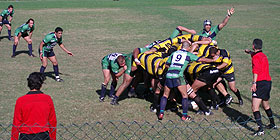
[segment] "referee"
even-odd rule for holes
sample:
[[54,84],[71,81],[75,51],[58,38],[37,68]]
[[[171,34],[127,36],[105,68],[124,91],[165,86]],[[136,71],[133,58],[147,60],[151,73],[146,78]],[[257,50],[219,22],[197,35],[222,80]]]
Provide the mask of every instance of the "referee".
[[264,135],[263,125],[261,119],[261,115],[259,109],[261,103],[270,121],[270,124],[265,128],[270,129],[275,129],[277,128],[274,122],[273,115],[272,111],[269,105],[269,101],[271,88],[271,84],[272,84],[270,75],[269,74],[269,65],[267,57],[262,51],[262,40],[260,39],[254,39],[252,47],[253,51],[251,51],[247,49],[245,51],[246,53],[251,54],[252,60],[252,67],[253,79],[251,88],[252,94],[252,108],[253,114],[258,126],[258,131],[254,134],[255,136]]

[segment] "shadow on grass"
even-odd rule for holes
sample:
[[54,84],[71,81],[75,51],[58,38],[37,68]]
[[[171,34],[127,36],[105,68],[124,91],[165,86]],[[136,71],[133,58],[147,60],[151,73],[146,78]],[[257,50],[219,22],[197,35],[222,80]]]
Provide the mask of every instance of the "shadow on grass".
[[255,122],[252,118],[232,108],[228,107],[224,107],[223,110],[223,112],[232,120],[230,121],[236,122],[243,127],[250,131],[255,132],[255,130],[246,124],[250,122]]
[[[50,78],[54,80],[55,80],[55,73],[53,72],[45,72],[44,74],[45,76]],[[67,77],[67,74],[58,73],[61,75],[66,75]]]
[[[5,38],[8,39],[10,37],[6,36],[0,36],[0,41]],[[12,37],[13,37],[13,36],[12,35]]]

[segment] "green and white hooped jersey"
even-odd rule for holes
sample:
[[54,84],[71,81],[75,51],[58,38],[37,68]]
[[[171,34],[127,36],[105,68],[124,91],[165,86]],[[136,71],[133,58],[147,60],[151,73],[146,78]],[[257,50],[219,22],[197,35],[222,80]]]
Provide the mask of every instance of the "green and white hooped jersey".
[[47,34],[43,40],[44,44],[45,43],[43,47],[43,51],[45,51],[50,52],[56,44],[57,44],[61,45],[62,43],[62,37],[59,39],[58,40],[54,32],[50,32],[52,33]]
[[213,40],[217,40],[215,39],[219,31],[220,31],[219,26],[220,25],[215,25],[217,26],[211,27],[209,32],[206,32],[204,29],[197,34],[204,37],[209,37]]
[[23,24],[15,30],[15,34],[17,37],[20,32],[23,33],[27,33],[29,31],[33,31],[35,28],[35,24],[32,24],[34,25],[30,28],[28,24],[24,23],[26,24]]
[[11,17],[13,17],[14,11],[14,9],[11,13],[7,10],[9,9],[6,9],[2,11],[0,16],[2,16],[2,20],[5,20],[3,19],[7,20],[7,18],[10,14]]
[[198,58],[197,56],[185,50],[179,50],[171,54],[166,63],[167,64],[169,65],[169,68],[166,75],[166,78],[172,79],[176,78],[183,77],[184,73],[185,70],[188,64],[192,61],[196,61]]

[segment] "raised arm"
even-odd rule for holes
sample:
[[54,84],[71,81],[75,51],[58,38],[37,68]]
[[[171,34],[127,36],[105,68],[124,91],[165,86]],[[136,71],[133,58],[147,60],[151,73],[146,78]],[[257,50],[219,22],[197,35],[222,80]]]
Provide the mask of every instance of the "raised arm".
[[226,25],[228,22],[231,16],[232,15],[233,15],[235,11],[234,12],[234,8],[229,9],[231,10],[228,9],[227,11],[227,15],[224,20],[223,20],[221,24],[219,24],[219,30],[221,30],[225,25],[226,27]]

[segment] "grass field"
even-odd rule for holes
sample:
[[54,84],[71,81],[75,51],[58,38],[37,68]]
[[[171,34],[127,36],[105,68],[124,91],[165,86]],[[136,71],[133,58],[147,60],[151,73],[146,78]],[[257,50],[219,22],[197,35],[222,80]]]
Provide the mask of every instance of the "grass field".
[[[87,122],[114,120],[131,121],[157,121],[157,116],[149,111],[150,102],[141,99],[133,98],[122,100],[119,106],[111,106],[109,98],[103,103],[99,102],[97,93],[103,80],[103,76],[101,71],[100,60],[106,55],[113,52],[130,53],[134,48],[141,47],[155,40],[168,38],[174,29],[179,25],[200,31],[203,27],[203,20],[208,19],[212,20],[213,25],[219,24],[224,19],[227,9],[234,6],[236,11],[225,28],[217,35],[218,47],[229,49],[235,68],[235,73],[237,85],[244,99],[244,106],[240,107],[236,104],[232,104],[227,108],[214,111],[215,115],[207,117],[210,121],[218,120],[223,121],[228,117],[243,116],[252,117],[250,84],[252,80],[251,67],[251,58],[242,51],[246,48],[251,48],[253,38],[261,38],[264,43],[263,51],[267,54],[270,64],[270,73],[272,77],[273,85],[271,93],[271,106],[276,116],[280,115],[279,103],[280,85],[279,47],[278,45],[280,33],[280,2],[276,0],[222,0],[202,1],[182,0],[122,0],[118,1],[106,0],[21,0],[17,1],[0,1],[0,9],[4,9],[10,4],[14,5],[16,11],[12,23],[12,32],[30,18],[35,18],[35,30],[32,38],[34,53],[38,56],[37,50],[40,42],[46,34],[52,31],[58,26],[63,27],[63,42],[68,49],[73,52],[74,56],[69,56],[56,45],[55,52],[58,60],[61,76],[66,81],[60,84],[49,77],[41,90],[52,96],[55,105],[58,122],[65,124],[74,123],[81,124]],[[41,63],[38,57],[30,58],[27,54],[27,44],[22,38],[16,50],[20,52],[13,60],[11,56],[13,43],[6,38],[7,30],[4,26],[0,39],[0,124],[8,124],[12,123],[15,102],[17,98],[28,92],[26,81],[27,76],[32,72],[39,71]],[[163,121],[181,119],[175,113],[167,112]],[[189,114],[197,121],[205,117],[190,112]],[[50,62],[45,72],[53,72]],[[233,95],[235,102],[238,99]]]

